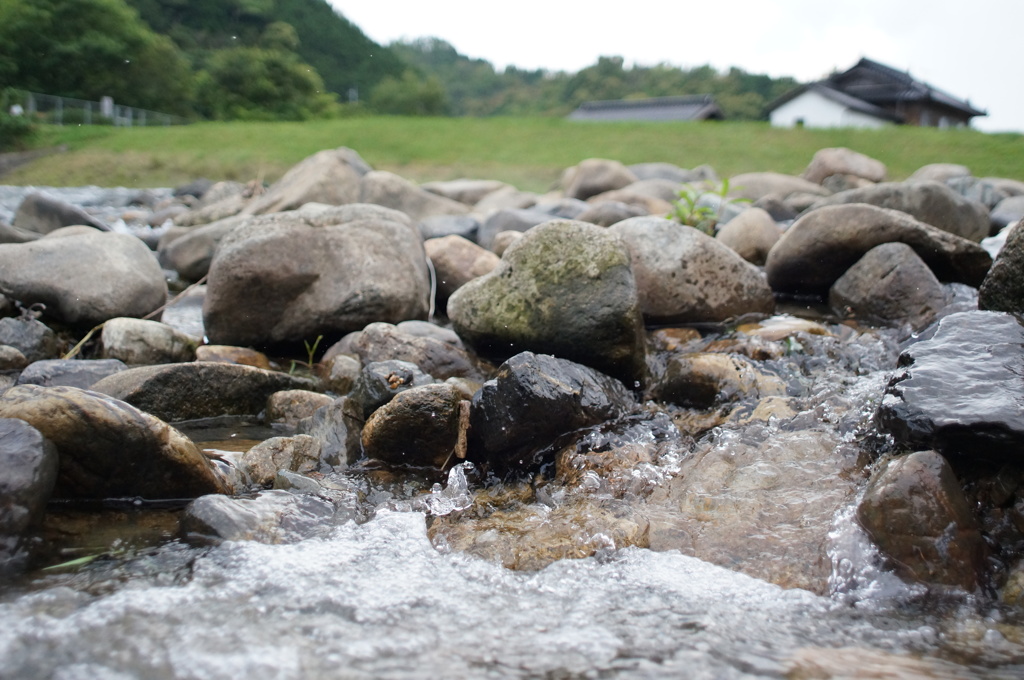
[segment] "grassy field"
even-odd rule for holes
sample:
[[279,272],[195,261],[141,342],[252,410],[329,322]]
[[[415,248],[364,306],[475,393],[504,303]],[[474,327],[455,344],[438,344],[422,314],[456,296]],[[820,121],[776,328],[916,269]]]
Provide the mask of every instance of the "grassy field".
[[389,170],[416,181],[472,177],[504,180],[526,190],[544,191],[556,180],[563,169],[589,157],[613,158],[626,163],[667,161],[687,168],[709,163],[723,177],[751,171],[774,171],[799,174],[819,148],[845,146],[881,160],[888,166],[890,179],[902,179],[926,163],[945,162],[966,164],[976,176],[1000,176],[1024,180],[1024,136],[1016,134],[987,134],[976,131],[893,127],[880,130],[777,130],[764,123],[585,123],[549,118],[420,118],[370,117],[296,123],[202,123],[186,126],[121,129],[106,127],[45,127],[36,140],[36,147],[67,145],[67,151],[42,158],[1,177],[1,184],[133,186],[173,186],[198,178],[273,181],[300,159],[325,148],[349,146],[376,169]]

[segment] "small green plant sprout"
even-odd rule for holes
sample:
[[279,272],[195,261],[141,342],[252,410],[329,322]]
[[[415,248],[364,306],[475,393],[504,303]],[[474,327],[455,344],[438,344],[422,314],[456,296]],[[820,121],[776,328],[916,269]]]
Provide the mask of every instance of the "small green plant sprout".
[[307,361],[303,362],[299,360],[292,360],[289,372],[289,374],[294,374],[297,366],[301,364],[308,370],[312,371],[314,367],[314,360],[316,352],[323,338],[322,333],[311,343],[307,340],[303,341],[307,354]]
[[728,197],[730,186],[729,180],[725,178],[717,188],[709,189],[705,187],[685,184],[679,192],[679,196],[667,218],[695,228],[711,236],[715,235],[716,229],[724,208],[729,205],[748,202],[750,199],[734,198]]

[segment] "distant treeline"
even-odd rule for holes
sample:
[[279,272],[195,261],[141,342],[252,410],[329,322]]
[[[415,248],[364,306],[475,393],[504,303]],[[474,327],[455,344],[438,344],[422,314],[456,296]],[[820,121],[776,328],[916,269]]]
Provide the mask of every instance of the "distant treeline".
[[510,68],[498,72],[489,62],[460,55],[450,44],[435,37],[378,46],[324,0],[32,0],[0,0],[0,88],[10,87],[91,100],[111,95],[118,103],[204,119],[306,119],[358,113],[473,116],[508,115],[566,115],[584,101],[712,93],[728,119],[760,120],[768,102],[795,86],[795,80],[750,74],[734,67],[724,74],[708,66],[685,69],[665,64],[625,68],[623,57],[601,57],[597,63],[576,73]]

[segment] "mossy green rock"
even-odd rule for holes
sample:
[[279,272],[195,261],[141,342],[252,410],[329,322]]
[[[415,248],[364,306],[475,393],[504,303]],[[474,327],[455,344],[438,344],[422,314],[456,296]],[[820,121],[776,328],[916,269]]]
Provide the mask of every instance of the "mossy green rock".
[[596,368],[632,386],[644,380],[645,346],[642,318],[628,251],[614,235],[596,225],[570,220],[554,220],[533,228],[505,252],[501,262],[493,272],[468,283],[454,293],[448,302],[448,314],[458,335],[482,354],[501,361],[522,351],[550,354]]

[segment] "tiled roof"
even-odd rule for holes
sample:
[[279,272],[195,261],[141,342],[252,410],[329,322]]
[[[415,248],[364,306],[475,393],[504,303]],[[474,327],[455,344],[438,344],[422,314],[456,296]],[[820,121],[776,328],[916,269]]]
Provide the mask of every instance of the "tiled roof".
[[688,96],[663,97],[632,100],[613,100],[584,102],[568,118],[576,120],[647,120],[656,121],[722,119],[722,112],[709,94]]

